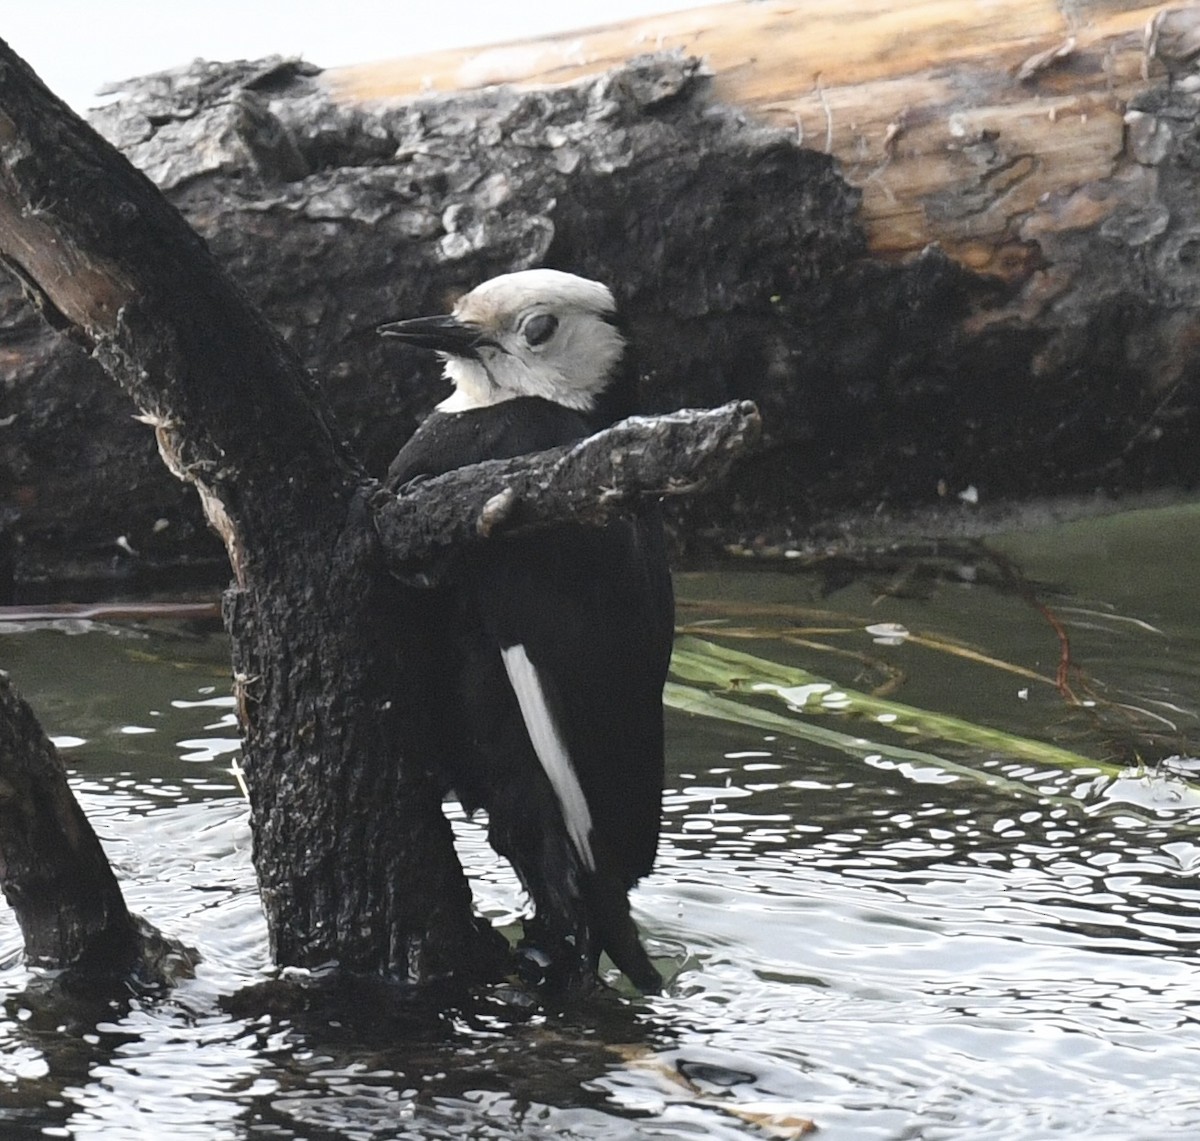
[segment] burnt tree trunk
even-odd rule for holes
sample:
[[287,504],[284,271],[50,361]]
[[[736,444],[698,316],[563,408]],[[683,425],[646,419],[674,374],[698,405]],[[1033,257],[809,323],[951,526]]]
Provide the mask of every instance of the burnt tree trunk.
[[77,968],[98,973],[120,974],[138,966],[142,956],[142,933],[130,912],[97,837],[69,788],[65,770],[53,744],[47,739],[29,706],[19,697],[6,676],[0,672],[0,885],[20,924],[29,963],[49,969]]
[[436,791],[413,759],[420,730],[418,665],[399,654],[409,597],[390,588],[369,513],[370,484],[336,437],[323,401],[293,351],[254,311],[205,247],[148,180],[66,109],[6,47],[0,48],[0,252],[51,321],[81,337],[154,427],[163,457],[179,477],[194,484],[227,548],[237,578],[227,596],[253,821],[254,857],[277,962],[310,967],[337,960],[344,968],[425,978],[454,970],[478,971],[493,949],[476,922]]

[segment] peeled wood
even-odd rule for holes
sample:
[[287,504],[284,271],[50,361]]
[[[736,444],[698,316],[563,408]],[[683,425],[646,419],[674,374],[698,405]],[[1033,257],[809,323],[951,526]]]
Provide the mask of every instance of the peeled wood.
[[[843,178],[859,192],[865,258],[847,257],[844,274],[803,281],[782,321],[795,323],[765,360],[731,357],[725,368],[744,366],[732,393],[752,395],[764,409],[766,435],[779,448],[733,488],[764,537],[791,542],[832,516],[839,541],[851,526],[862,534],[899,512],[933,508],[918,526],[942,529],[974,526],[957,493],[974,502],[1195,485],[1200,476],[1193,436],[1200,418],[1200,291],[1195,270],[1200,239],[1200,7],[1123,0],[869,3],[769,1],[718,5],[517,44],[338,69],[319,77],[336,98],[356,105],[509,82],[530,90],[596,76],[643,52],[672,50],[701,57],[712,74],[711,97],[787,132],[798,145],[832,155]],[[780,400],[754,387],[758,371],[793,374]],[[781,489],[769,509],[763,485]]]
[[836,156],[848,181],[863,192],[862,213],[872,253],[894,256],[917,251],[934,241],[969,268],[1012,278],[1030,270],[1029,244],[1023,233],[1095,225],[1139,193],[1136,186],[1092,206],[1043,200],[1048,195],[1070,195],[1089,182],[1112,179],[1129,160],[1125,152],[1125,102],[1146,84],[1146,73],[1162,73],[1168,65],[1147,52],[1153,23],[1178,5],[1115,4],[1091,0],[1066,6],[1049,0],[1011,0],[990,4],[953,0],[876,5],[833,0],[721,4],[536,40],[334,69],[323,76],[337,97],[356,101],[401,98],[506,83],[532,87],[596,76],[642,52],[674,50],[703,58],[713,74],[715,99],[745,108],[768,124],[794,128],[798,142]]

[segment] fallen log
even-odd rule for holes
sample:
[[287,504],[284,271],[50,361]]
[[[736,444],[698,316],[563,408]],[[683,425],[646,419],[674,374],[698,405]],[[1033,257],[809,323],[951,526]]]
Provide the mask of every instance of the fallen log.
[[[1200,17],[1191,8],[1165,3],[1109,3],[1085,0],[1066,9],[1050,0],[1010,0],[985,7],[946,0],[916,0],[885,7],[832,0],[745,2],[738,1],[514,44],[456,50],[330,69],[318,78],[339,102],[363,106],[382,99],[411,101],[505,83],[528,89],[595,79],[645,52],[676,52],[705,61],[714,99],[795,133],[797,142],[835,157],[846,180],[863,194],[860,213],[871,254],[894,257],[917,253],[934,241],[966,268],[1012,279],[1030,271],[1029,251],[1019,232],[1034,216],[1038,233],[1088,226],[1130,205],[1144,206],[1145,188],[1113,180],[1119,169],[1144,160],[1126,151],[1126,110],[1157,81],[1191,60]],[[1048,199],[1102,181],[1112,190],[1082,218]]]
[[[1192,265],[1199,235],[1195,7],[1009,0],[987,6],[932,0],[890,7],[769,2],[721,5],[528,44],[325,72],[293,61],[197,66],[124,85],[125,96],[94,121],[154,178],[319,376],[344,438],[375,474],[442,392],[433,366],[387,354],[372,331],[381,320],[443,309],[447,297],[498,271],[545,263],[612,282],[640,347],[642,402],[648,412],[752,398],[763,412],[765,449],[716,495],[671,511],[681,541],[716,532],[727,544],[844,542],[856,527],[922,510],[927,528],[966,527],[989,506],[1069,494],[1100,505],[1123,493],[1195,486],[1200,298]],[[211,556],[199,514],[156,472],[153,454],[115,400],[99,395],[85,355],[42,331],[15,293],[0,294],[10,431],[0,437],[0,481],[16,583],[75,573],[124,573]],[[79,453],[88,464],[64,467],[56,457]]]

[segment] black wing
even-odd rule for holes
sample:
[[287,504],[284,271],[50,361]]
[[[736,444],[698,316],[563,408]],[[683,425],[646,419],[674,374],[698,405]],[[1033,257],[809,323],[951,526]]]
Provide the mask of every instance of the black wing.
[[[624,892],[652,867],[658,840],[663,776],[662,694],[673,638],[673,600],[660,519],[652,508],[638,518],[617,520],[603,528],[577,527],[484,545],[468,553],[456,567],[452,583],[430,596],[433,679],[445,753],[437,766],[467,806],[488,808],[493,846],[513,862],[543,915],[543,904],[559,918],[579,913],[579,895],[587,898],[587,921],[616,961],[644,987],[654,978],[629,919]],[[431,415],[393,462],[387,479],[394,488],[421,474],[435,475],[478,460],[516,456],[574,441],[588,434],[590,425],[577,413],[534,397],[467,412]],[[595,874],[581,867],[552,789],[530,740],[500,650],[520,645],[533,666],[591,814]],[[568,918],[559,934],[573,934]]]
[[663,727],[662,696],[673,636],[673,603],[661,529],[656,517],[618,521],[603,528],[574,528],[483,550],[472,572],[474,597],[479,601],[478,619],[487,631],[489,644],[505,647],[521,644],[537,673],[591,812],[596,845],[626,888],[651,870],[657,845],[663,778]]
[[389,466],[386,483],[392,490],[421,475],[435,476],[466,465],[492,459],[505,459],[544,450],[581,439],[589,434],[588,423],[581,414],[540,398],[527,397],[505,401],[489,407],[455,413],[433,412],[418,428]]

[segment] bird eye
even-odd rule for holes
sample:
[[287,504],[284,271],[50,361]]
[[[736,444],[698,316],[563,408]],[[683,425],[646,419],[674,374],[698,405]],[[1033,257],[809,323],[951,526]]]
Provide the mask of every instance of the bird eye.
[[541,313],[533,316],[526,321],[523,328],[523,334],[528,344],[535,347],[543,344],[549,340],[558,327],[558,319],[551,314]]

